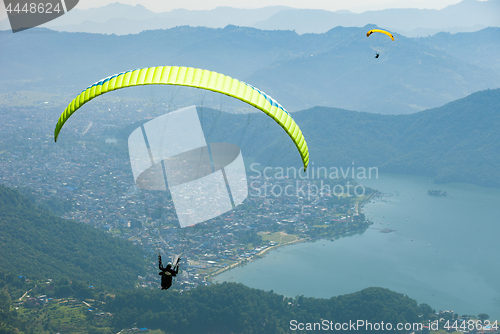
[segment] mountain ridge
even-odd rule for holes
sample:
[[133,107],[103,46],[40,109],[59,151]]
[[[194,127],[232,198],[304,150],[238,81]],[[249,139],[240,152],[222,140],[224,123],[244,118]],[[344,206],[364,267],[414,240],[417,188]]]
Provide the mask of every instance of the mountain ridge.
[[[498,155],[500,148],[500,135],[497,130],[500,126],[500,119],[498,107],[500,103],[500,89],[477,92],[466,97],[449,103],[443,106],[407,115],[382,115],[344,110],[336,108],[316,107],[295,113],[294,118],[299,125],[308,143],[311,162],[315,161],[315,166],[351,166],[354,161],[355,166],[376,167],[382,172],[421,175],[432,177],[438,183],[458,182],[475,184],[490,187],[500,187],[500,159]],[[323,120],[314,124],[313,119],[319,119]]]
[[[42,26],[60,31],[100,33],[124,35],[154,29],[166,29],[183,25],[221,28],[230,25],[252,27],[269,30],[293,30],[300,34],[309,33],[323,33],[337,26],[349,26],[360,27],[370,24],[383,26],[407,37],[427,36],[443,31],[455,33],[477,31],[489,26],[500,27],[500,0],[479,1],[465,0],[439,10],[431,9],[397,8],[378,10],[370,10],[359,13],[344,10],[334,11],[314,9],[299,9],[283,6],[272,6],[255,9],[243,9],[228,7],[219,7],[209,10],[197,10],[175,9],[168,12],[155,13],[140,5],[133,6],[117,3],[85,10],[74,9],[66,15]],[[9,29],[9,21],[5,18],[0,24],[0,30]]]
[[[139,68],[163,65],[174,65],[209,69],[249,83],[272,96],[290,112],[319,105],[388,114],[410,113],[439,106],[477,91],[500,87],[500,61],[497,55],[500,50],[500,42],[497,38],[500,28],[490,28],[476,33],[442,34],[428,38],[410,39],[397,34],[394,42],[382,34],[374,34],[367,39],[366,31],[377,26],[369,25],[362,28],[337,27],[323,34],[297,34],[291,31],[269,31],[231,26],[222,29],[183,27],[161,30],[146,31],[136,35],[121,36],[96,34],[56,32],[42,28],[34,28],[20,34],[0,32],[0,42],[5,48],[0,55],[0,62],[5,65],[0,69],[0,88],[5,92],[20,90],[50,91],[73,96],[96,81],[116,73]],[[374,59],[375,53],[380,53],[380,58]]]

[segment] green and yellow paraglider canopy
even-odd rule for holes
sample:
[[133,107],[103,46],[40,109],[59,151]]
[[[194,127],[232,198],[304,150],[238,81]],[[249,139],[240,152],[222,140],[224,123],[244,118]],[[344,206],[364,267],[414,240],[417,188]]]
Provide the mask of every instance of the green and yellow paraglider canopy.
[[128,71],[114,75],[97,82],[89,87],[76,97],[65,109],[59,118],[54,131],[54,140],[56,141],[65,122],[83,105],[98,96],[108,92],[123,88],[142,85],[160,85],[158,84],[185,86],[208,90],[227,95],[247,103],[264,112],[281,126],[293,141],[301,156],[305,172],[309,161],[309,154],[307,144],[301,131],[286,109],[267,94],[248,84],[216,72],[188,67],[166,66],[158,66]]
[[393,35],[389,32],[384,30],[378,29],[373,29],[369,31],[368,31],[366,35],[368,38],[372,33],[376,32],[384,34],[388,36],[394,41],[394,39]]

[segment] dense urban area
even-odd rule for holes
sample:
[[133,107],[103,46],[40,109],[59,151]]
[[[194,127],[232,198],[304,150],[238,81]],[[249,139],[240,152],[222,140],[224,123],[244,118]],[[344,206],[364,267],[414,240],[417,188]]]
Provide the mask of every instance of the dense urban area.
[[[10,118],[3,116],[5,130],[0,134],[1,148],[0,157],[3,173],[1,179],[3,184],[17,188],[44,207],[63,217],[95,226],[118,238],[126,239],[142,248],[152,261],[149,272],[139,277],[140,285],[146,288],[157,288],[159,284],[157,255],[162,254],[165,260],[182,253],[181,271],[173,288],[187,290],[201,284],[207,285],[213,275],[262,255],[271,248],[290,243],[315,240],[321,238],[332,239],[364,231],[370,224],[359,211],[360,203],[376,194],[372,189],[364,188],[361,196],[355,196],[353,189],[354,181],[345,179],[327,180],[249,175],[249,189],[247,199],[233,210],[204,223],[180,229],[173,203],[167,191],[146,191],[135,186],[127,155],[118,153],[116,140],[97,134],[107,130],[106,126],[94,126],[91,120],[85,128],[68,127],[71,139],[54,143],[50,130],[54,125],[47,108],[41,108],[40,113],[33,115],[31,109],[20,109],[15,111],[25,117]],[[138,121],[132,117],[134,108],[120,107],[124,116],[123,122]],[[29,147],[18,145],[21,137],[33,138],[33,146]],[[336,185],[338,189],[348,189],[339,196],[337,191],[331,191]]]

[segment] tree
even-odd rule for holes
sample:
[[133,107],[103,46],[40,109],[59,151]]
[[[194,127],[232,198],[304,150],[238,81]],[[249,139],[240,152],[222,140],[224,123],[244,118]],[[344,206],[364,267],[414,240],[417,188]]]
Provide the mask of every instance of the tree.
[[421,313],[424,319],[428,319],[435,314],[435,311],[432,307],[425,303],[423,303],[419,305],[419,306]]

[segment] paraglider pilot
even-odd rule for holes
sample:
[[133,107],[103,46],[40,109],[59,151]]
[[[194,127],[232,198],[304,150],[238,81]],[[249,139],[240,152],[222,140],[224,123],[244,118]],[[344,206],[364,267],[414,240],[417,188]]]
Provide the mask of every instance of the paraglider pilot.
[[161,290],[166,290],[170,288],[172,284],[173,277],[177,275],[179,267],[179,265],[180,257],[177,261],[177,262],[172,269],[172,264],[167,264],[167,266],[163,268],[161,257],[161,255],[158,256],[159,262],[159,269],[162,271],[158,274],[161,275]]

